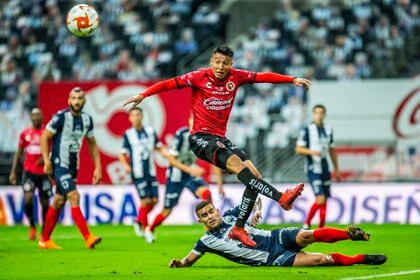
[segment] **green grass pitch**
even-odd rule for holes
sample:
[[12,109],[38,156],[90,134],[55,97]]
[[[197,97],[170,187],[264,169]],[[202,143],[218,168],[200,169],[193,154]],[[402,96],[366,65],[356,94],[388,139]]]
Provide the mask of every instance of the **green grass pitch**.
[[[420,269],[420,226],[414,226],[390,224],[386,225],[363,225],[362,228],[371,233],[371,240],[367,242],[359,242],[345,241],[332,244],[315,244],[305,249],[309,252],[338,252],[346,254],[367,253],[385,253],[388,257],[388,262],[382,266],[373,266],[357,265],[350,267],[280,268],[282,267],[249,267],[233,263],[214,255],[206,254],[192,268],[168,269],[168,263],[171,258],[183,258],[191,249],[204,230],[201,226],[163,226],[157,229],[157,241],[153,244],[146,244],[145,241],[135,236],[132,227],[103,225],[90,228],[92,232],[103,237],[102,243],[93,251],[86,248],[76,227],[57,226],[52,238],[64,249],[60,251],[50,251],[37,249],[37,242],[27,240],[28,229],[22,226],[10,227],[0,227],[0,279],[163,279],[279,279],[283,278],[296,279],[339,279],[349,277],[360,277]],[[387,279],[420,279],[420,273],[387,277]]]

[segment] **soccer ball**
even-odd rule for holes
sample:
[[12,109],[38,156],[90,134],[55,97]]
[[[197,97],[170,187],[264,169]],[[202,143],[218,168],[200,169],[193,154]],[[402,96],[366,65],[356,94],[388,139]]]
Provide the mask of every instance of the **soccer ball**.
[[68,12],[66,18],[66,23],[68,30],[75,35],[80,37],[84,37],[92,35],[96,30],[98,26],[99,22],[99,17],[97,11],[91,6],[84,4],[80,4],[71,8]]

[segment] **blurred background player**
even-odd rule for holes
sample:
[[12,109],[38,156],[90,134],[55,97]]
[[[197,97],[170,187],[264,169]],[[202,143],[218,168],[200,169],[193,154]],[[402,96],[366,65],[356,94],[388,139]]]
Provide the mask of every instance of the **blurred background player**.
[[304,228],[309,229],[314,215],[319,209],[319,228],[324,228],[326,216],[327,200],[330,196],[331,179],[328,158],[329,155],[334,166],[334,176],[336,181],[340,181],[340,173],[334,141],[332,128],[324,123],[326,108],[322,105],[318,104],[313,107],[312,114],[312,123],[303,128],[297,141],[296,149],[296,153],[306,156],[306,171],[308,179],[316,196],[316,200],[309,210],[304,224]]
[[38,213],[34,213],[34,201],[33,203],[35,189],[38,188],[38,196],[42,209],[42,221],[45,222],[45,218],[48,210],[49,202],[49,198],[52,193],[52,186],[48,177],[44,172],[44,163],[42,156],[40,142],[41,136],[44,129],[42,125],[43,119],[43,115],[39,108],[34,108],[31,112],[31,118],[32,126],[26,129],[20,134],[18,148],[13,160],[12,167],[9,178],[11,184],[16,185],[17,181],[16,176],[16,169],[21,160],[23,154],[24,152],[24,157],[22,181],[22,185],[24,193],[24,211],[30,225],[29,238],[31,240],[36,240],[36,233],[35,216]]
[[358,254],[354,256],[349,256],[336,253],[325,254],[315,253],[309,253],[300,251],[305,247],[315,242],[322,242],[331,243],[343,240],[368,241],[371,236],[355,225],[347,226],[344,230],[333,228],[325,228],[314,230],[307,230],[296,228],[280,228],[269,231],[255,228],[255,218],[252,224],[246,226],[248,231],[253,235],[257,245],[253,248],[247,248],[235,241],[228,238],[228,233],[238,218],[240,210],[238,206],[226,211],[222,216],[216,208],[209,202],[200,202],[194,209],[199,220],[208,230],[196,243],[193,250],[181,260],[173,259],[168,266],[174,268],[191,266],[207,252],[216,254],[231,261],[252,266],[279,266],[283,267],[300,266],[346,266],[357,264],[379,265],[385,263],[387,259],[385,255],[376,255]]
[[[206,183],[201,177],[206,171],[202,168],[195,165],[197,158],[194,153],[190,148],[188,141],[188,138],[190,134],[189,129],[192,128],[192,116],[189,120],[190,127],[183,127],[177,130],[175,137],[170,146],[168,157],[170,166],[167,171],[166,175],[167,175],[166,191],[164,203],[164,208],[162,212],[158,214],[150,227],[146,231],[152,231],[159,225],[169,216],[173,209],[178,203],[180,195],[185,187],[189,189],[196,198],[199,198],[204,201],[212,202],[212,195]],[[222,171],[216,167],[214,171],[216,176],[219,189],[218,193],[222,196],[224,196],[222,178]]]
[[[148,215],[152,210],[158,201],[158,183],[156,177],[156,169],[154,157],[154,150],[165,153],[163,144],[159,140],[153,127],[147,126],[143,126],[143,110],[138,107],[134,107],[129,110],[129,120],[132,126],[124,133],[123,138],[122,148],[119,159],[127,174],[131,174],[132,179],[140,198],[140,205],[137,217],[133,224],[137,236],[145,237],[148,242],[153,242],[154,238],[152,231],[145,231],[148,225]],[[129,163],[127,160],[127,155],[129,158]]]
[[[89,146],[90,153],[95,166],[92,183],[97,184],[101,181],[102,171],[99,153],[94,136],[92,117],[81,111],[86,103],[84,91],[80,87],[76,87],[71,90],[68,100],[69,109],[62,110],[56,113],[47,125],[42,135],[41,141],[42,155],[45,163],[44,172],[54,178],[57,187],[53,202],[48,211],[42,235],[43,239],[39,243],[40,249],[61,249],[50,238],[66,200],[69,200],[73,219],[84,239],[87,247],[92,249],[101,241],[101,237],[97,237],[90,233],[84,217],[80,209],[80,196],[76,188],[77,175],[79,164],[79,155],[83,138],[85,137]],[[50,141],[52,142],[51,153],[51,160],[49,156],[50,151],[49,146]]]
[[142,102],[144,98],[167,90],[180,88],[191,87],[193,91],[192,99],[193,117],[194,122],[189,141],[191,149],[201,159],[231,173],[236,174],[238,178],[246,187],[242,200],[240,216],[229,234],[230,238],[239,240],[247,246],[252,247],[257,245],[244,229],[245,223],[253,209],[258,193],[262,194],[278,202],[284,210],[290,210],[294,201],[300,194],[303,189],[303,184],[299,184],[294,188],[283,193],[262,179],[261,174],[250,160],[245,152],[225,137],[228,119],[234,103],[235,96],[239,86],[247,84],[260,83],[291,83],[309,89],[310,81],[306,79],[293,77],[270,72],[266,73],[251,72],[232,68],[234,51],[226,45],[222,45],[215,48],[210,59],[210,67],[191,72],[177,77],[160,82],[150,87],[142,93],[129,99],[124,105],[132,103],[136,105]]

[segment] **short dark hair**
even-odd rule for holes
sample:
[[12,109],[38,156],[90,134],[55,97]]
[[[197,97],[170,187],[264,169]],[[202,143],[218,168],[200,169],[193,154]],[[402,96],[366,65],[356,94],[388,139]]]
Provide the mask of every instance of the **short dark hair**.
[[205,200],[202,201],[196,204],[195,208],[195,212],[198,218],[198,211],[207,206],[208,205],[212,205],[212,202]]
[[216,53],[220,53],[226,56],[232,57],[234,56],[234,52],[229,46],[224,44],[224,45],[217,46],[213,51],[213,56]]
[[320,104],[316,104],[313,108],[312,110],[313,112],[318,108],[322,109],[324,112],[325,114],[326,112],[326,107],[324,105]]
[[143,114],[143,112],[142,108],[138,107],[133,107],[129,109],[129,114],[133,111],[137,110],[138,111]]

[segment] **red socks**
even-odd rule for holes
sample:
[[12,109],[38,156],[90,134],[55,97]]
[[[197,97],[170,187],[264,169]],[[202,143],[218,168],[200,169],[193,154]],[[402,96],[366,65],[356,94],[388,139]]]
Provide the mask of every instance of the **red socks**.
[[209,189],[205,189],[202,194],[201,197],[201,198],[203,201],[207,201],[212,202],[212,195]]
[[305,221],[305,224],[310,225],[311,223],[311,221],[317,211],[319,207],[317,203],[315,202],[312,206],[309,212]]
[[89,237],[90,233],[84,217],[80,209],[81,208],[77,206],[75,207],[71,207],[71,212],[73,219],[79,230],[83,236],[85,240]]
[[51,206],[50,206],[46,215],[43,229],[42,233],[42,237],[44,241],[46,241],[50,240],[50,237],[53,230],[59,218],[60,212],[60,211],[55,209]]
[[334,265],[339,266],[349,266],[355,264],[360,264],[364,263],[364,256],[363,254],[359,254],[354,256],[348,256],[337,253],[331,253],[330,255],[332,258],[334,262]]
[[144,229],[147,227],[148,223],[148,216],[147,218],[148,213],[152,210],[154,206],[152,205],[148,205],[144,206],[140,206],[139,212],[137,217],[137,221],[141,224],[143,229]]
[[345,231],[340,229],[330,228],[326,227],[328,228],[322,228],[314,230],[313,234],[315,242],[319,242],[332,243],[337,241],[351,239]]
[[323,205],[319,205],[319,214],[320,220],[318,228],[323,228],[325,224],[326,214],[326,206],[328,205],[324,204]]
[[153,223],[150,228],[152,232],[153,230],[154,232],[154,229],[162,223],[162,222],[167,218],[161,214],[161,213],[156,216],[154,221],[153,222]]

